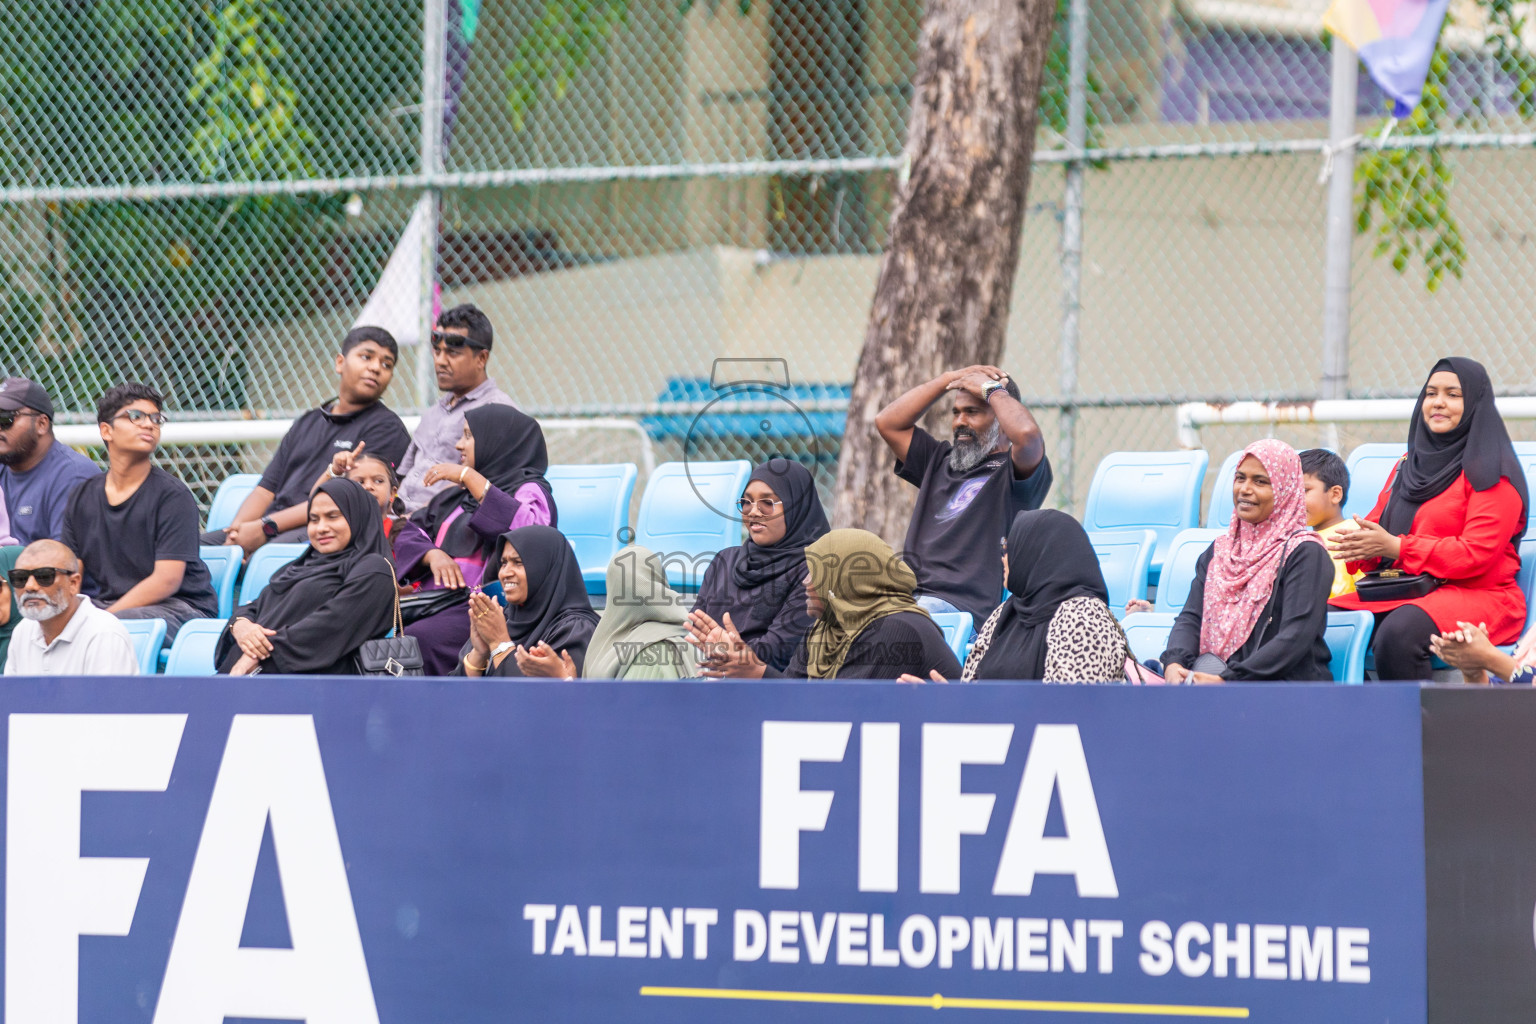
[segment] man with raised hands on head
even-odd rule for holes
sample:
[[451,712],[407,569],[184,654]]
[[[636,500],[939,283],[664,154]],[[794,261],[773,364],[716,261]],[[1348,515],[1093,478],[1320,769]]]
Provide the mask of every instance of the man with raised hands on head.
[[[896,457],[895,474],[919,488],[902,555],[918,575],[917,603],[931,612],[967,611],[981,624],[1000,602],[1003,586],[1000,547],[1016,512],[1040,508],[1054,479],[1039,426],[1020,398],[1018,386],[996,366],[977,365],[944,373],[898,397],[877,414],[874,425]],[[917,424],[930,407],[946,397],[950,400],[952,439],[941,442]]]
[[334,363],[339,379],[338,396],[305,413],[290,427],[257,485],[226,529],[204,532],[201,543],[238,545],[248,555],[270,541],[307,543],[308,498],[318,476],[330,466],[336,454],[357,455],[366,449],[392,466],[399,466],[411,439],[400,417],[381,401],[391,381],[398,358],[398,343],[388,331],[374,326],[359,326],[346,333]]

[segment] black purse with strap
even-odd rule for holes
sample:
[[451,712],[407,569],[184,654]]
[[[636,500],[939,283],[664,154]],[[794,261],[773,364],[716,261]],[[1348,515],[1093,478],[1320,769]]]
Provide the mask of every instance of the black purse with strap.
[[1410,573],[1398,568],[1389,568],[1367,572],[1357,579],[1355,585],[1357,595],[1362,602],[1371,603],[1411,600],[1427,596],[1445,581],[1425,573]]
[[[359,647],[356,659],[360,676],[424,676],[424,661],[417,638],[405,634],[397,581],[394,587],[395,594],[394,607],[395,615],[394,636],[366,641]],[[395,574],[391,563],[392,581]]]

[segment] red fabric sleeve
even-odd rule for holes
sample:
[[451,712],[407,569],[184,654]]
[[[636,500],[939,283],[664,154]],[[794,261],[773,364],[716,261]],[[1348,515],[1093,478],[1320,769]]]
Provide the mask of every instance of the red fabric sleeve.
[[1442,579],[1461,580],[1476,578],[1492,568],[1495,561],[1507,550],[1524,510],[1520,495],[1505,477],[1493,489],[1470,493],[1465,524],[1459,535],[1451,537],[1433,537],[1408,535],[1401,538],[1402,552],[1397,562],[1406,570],[1414,573],[1425,572]]
[[[1401,464],[1400,460],[1389,475],[1379,494],[1375,504],[1371,511],[1365,518],[1369,521],[1379,523],[1391,494],[1391,490]],[[1383,560],[1379,558],[1346,562],[1346,569],[1351,575],[1378,570],[1382,566]]]

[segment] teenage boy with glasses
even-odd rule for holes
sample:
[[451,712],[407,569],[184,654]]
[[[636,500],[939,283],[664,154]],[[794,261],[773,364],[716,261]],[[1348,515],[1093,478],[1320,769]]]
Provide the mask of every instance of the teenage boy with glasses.
[[101,471],[90,458],[55,440],[53,429],[54,406],[46,389],[26,378],[13,377],[0,382],[0,487],[10,519],[10,531],[21,545],[45,538],[57,539],[62,533],[65,506],[74,489],[85,480],[100,476]]
[[139,675],[139,666],[130,637],[120,621],[80,594],[81,566],[74,553],[64,544],[47,539],[34,542],[22,551],[7,576],[24,620],[15,627],[4,669],[6,676],[111,675]]
[[83,590],[119,618],[160,618],[167,622],[167,641],[191,618],[216,616],[217,604],[208,569],[199,556],[198,507],[189,489],[179,479],[151,464],[165,419],[161,394],[140,383],[125,383],[107,390],[97,406],[98,425],[108,453],[109,467],[104,475],[81,485],[71,497],[66,513],[62,539],[83,562]]
[[431,335],[437,386],[446,395],[425,411],[399,468],[400,484],[399,496],[411,512],[427,504],[436,492],[454,484],[449,479],[428,487],[424,482],[425,475],[436,464],[460,462],[455,445],[463,435],[464,416],[469,409],[494,404],[514,406],[512,399],[487,377],[486,368],[493,343],[493,327],[484,313],[472,304],[463,304],[442,313]]

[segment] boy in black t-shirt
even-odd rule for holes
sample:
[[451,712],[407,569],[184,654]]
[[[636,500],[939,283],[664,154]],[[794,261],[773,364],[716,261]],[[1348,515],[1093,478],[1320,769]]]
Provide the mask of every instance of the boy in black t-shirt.
[[98,425],[108,453],[109,467],[105,474],[83,481],[71,496],[65,511],[62,542],[80,556],[84,593],[121,619],[160,618],[167,622],[167,640],[189,619],[216,616],[217,604],[208,569],[199,556],[198,511],[194,496],[179,479],[151,464],[164,421],[163,397],[150,386],[128,382],[109,389],[98,403]]
[[[918,575],[918,603],[930,611],[970,611],[978,629],[1000,600],[1004,583],[998,551],[1016,512],[1040,508],[1051,486],[1052,472],[1038,424],[1021,401],[1017,385],[997,367],[978,365],[944,374],[907,392],[884,408],[876,417],[875,426],[896,456],[895,474],[920,488],[902,554]],[[947,394],[952,395],[952,440],[941,442],[916,425],[931,405]]]
[[247,556],[270,541],[307,543],[307,505],[310,492],[338,452],[356,453],[363,449],[398,467],[412,439],[398,415],[383,404],[382,397],[391,380],[398,357],[398,344],[389,332],[377,326],[354,327],[344,338],[334,366],[339,378],[338,396],[301,416],[287,432],[253,492],[240,507],[227,529],[204,532],[201,542],[212,545],[225,544],[241,546]]

